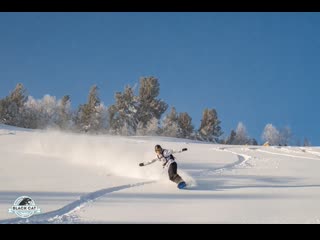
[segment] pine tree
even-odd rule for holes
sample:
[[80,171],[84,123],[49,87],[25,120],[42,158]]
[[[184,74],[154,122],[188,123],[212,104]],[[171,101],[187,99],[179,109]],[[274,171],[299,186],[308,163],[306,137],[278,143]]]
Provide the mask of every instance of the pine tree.
[[255,138],[251,138],[251,140],[250,138],[248,144],[251,145],[258,145],[258,143],[256,139]]
[[226,141],[226,144],[233,145],[235,145],[236,139],[236,132],[233,130],[231,130],[230,134]]
[[205,109],[202,116],[201,125],[198,131],[198,135],[200,139],[201,140],[218,142],[220,137],[223,133],[220,126],[219,126],[221,122],[218,118],[218,117],[217,113],[215,109]]
[[89,107],[88,104],[80,104],[76,113],[74,117],[74,121],[77,129],[80,131],[88,132],[88,131],[90,127],[90,118],[91,112]]
[[115,94],[116,103],[110,106],[109,111],[109,118],[110,132],[114,134],[127,135],[134,135],[136,132],[138,121],[136,116],[137,112],[137,103],[136,98],[134,95],[133,90],[130,86],[126,86],[123,93],[119,92]]
[[181,130],[179,126],[178,119],[178,115],[176,111],[175,107],[172,107],[170,112],[166,115],[162,122],[162,134],[163,136],[172,137],[178,137],[178,134],[181,133]]
[[56,123],[59,127],[59,128],[64,130],[69,129],[70,129],[72,125],[71,118],[72,120],[71,109],[71,104],[70,97],[69,95],[65,95],[58,103],[58,115]]
[[187,114],[189,113],[184,112],[182,113],[180,113],[178,119],[178,124],[180,132],[178,133],[178,137],[183,138],[191,138],[191,136],[194,130],[194,128],[192,124],[192,118]]
[[11,102],[15,103],[18,108],[23,108],[25,102],[27,101],[26,90],[23,85],[24,84],[18,83],[13,91],[10,95],[9,98],[10,102]]
[[98,96],[98,87],[95,85],[93,85],[90,90],[87,103],[79,106],[75,119],[76,124],[79,130],[81,131],[98,133],[102,128],[103,123],[102,120],[102,115],[101,108],[101,104],[100,100]]
[[116,105],[111,105],[108,109],[108,120],[109,132],[112,134],[116,134],[118,133],[118,129],[120,129],[120,124],[118,120],[119,116],[118,111]]
[[18,83],[15,88],[11,93],[11,94],[1,101],[0,113],[1,115],[1,121],[6,124],[21,127],[23,124],[22,112],[23,112],[25,102],[27,101],[26,90],[23,85],[24,84]]
[[144,77],[140,79],[140,86],[139,91],[138,100],[137,100],[139,104],[137,110],[137,121],[141,124],[141,128],[145,128],[150,120],[154,117],[159,120],[164,112],[167,110],[168,106],[165,102],[157,98],[160,92],[160,85],[157,78],[151,77]]
[[0,100],[0,123],[4,123],[4,125],[7,121],[6,116],[7,118],[7,111],[9,103],[8,98],[9,97],[5,97],[5,98]]
[[150,136],[157,136],[159,133],[159,120],[157,118],[153,117],[148,123],[146,127],[145,135]]

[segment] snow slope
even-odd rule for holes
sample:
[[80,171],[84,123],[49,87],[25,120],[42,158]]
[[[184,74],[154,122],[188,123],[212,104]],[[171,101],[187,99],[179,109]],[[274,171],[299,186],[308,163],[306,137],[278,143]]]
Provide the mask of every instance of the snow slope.
[[[0,125],[0,224],[13,223],[313,223],[320,223],[320,147],[284,147],[238,146],[211,144],[179,139],[156,137],[130,137],[94,136],[46,131],[35,131]],[[166,148],[180,149],[187,146],[188,151],[176,155],[179,174],[189,182],[189,188],[182,190],[177,189],[175,184],[169,181],[159,162],[140,168],[137,163],[155,158],[153,150],[156,143]],[[30,196],[42,212],[26,219],[20,218],[7,211],[19,196]]]

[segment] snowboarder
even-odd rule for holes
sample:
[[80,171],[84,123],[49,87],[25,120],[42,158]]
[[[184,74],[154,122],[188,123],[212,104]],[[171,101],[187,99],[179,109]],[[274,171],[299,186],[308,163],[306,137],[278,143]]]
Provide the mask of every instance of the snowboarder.
[[172,154],[176,153],[180,153],[184,151],[187,151],[187,148],[183,148],[183,149],[179,151],[175,151],[171,149],[163,149],[160,145],[156,145],[155,147],[155,151],[158,157],[154,159],[146,162],[140,163],[139,164],[140,167],[148,165],[153,163],[157,161],[157,160],[162,162],[162,164],[163,168],[167,168],[168,170],[169,179],[174,182],[178,184],[185,181],[181,178],[181,177],[177,172],[177,164],[175,160],[175,158]]

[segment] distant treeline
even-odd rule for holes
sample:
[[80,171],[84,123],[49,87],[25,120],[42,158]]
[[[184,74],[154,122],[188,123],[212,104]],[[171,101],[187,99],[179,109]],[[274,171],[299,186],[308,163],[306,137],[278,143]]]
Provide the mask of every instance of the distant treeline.
[[[109,106],[105,106],[100,100],[97,86],[93,85],[90,89],[87,102],[78,106],[75,110],[71,109],[71,99],[69,95],[65,95],[60,100],[53,96],[46,95],[41,99],[36,99],[26,94],[26,90],[21,83],[17,84],[14,90],[9,95],[0,100],[0,123],[26,128],[37,129],[53,128],[73,132],[82,132],[94,134],[107,134],[127,136],[140,135],[176,137],[217,143],[237,145],[259,145],[255,139],[248,136],[244,124],[240,122],[235,130],[231,130],[230,135],[225,138],[220,138],[223,134],[217,112],[214,108],[207,108],[203,110],[200,127],[197,130],[192,123],[192,119],[187,112],[177,112],[174,106],[171,107],[166,115],[169,105],[163,100],[158,98],[160,91],[160,85],[158,79],[154,77],[141,77],[138,91],[135,95],[133,88],[129,86],[125,86],[124,91],[115,93],[115,103]],[[279,131],[271,124],[267,124],[263,131],[262,140],[271,145],[289,145],[291,140],[292,134],[290,128],[285,128]],[[303,145],[310,145],[309,140],[305,139]]]

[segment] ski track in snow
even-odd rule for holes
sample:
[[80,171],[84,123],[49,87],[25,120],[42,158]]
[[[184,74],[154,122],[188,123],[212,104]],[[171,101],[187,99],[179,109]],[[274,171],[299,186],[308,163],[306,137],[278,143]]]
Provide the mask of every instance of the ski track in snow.
[[[255,157],[240,153],[230,150],[232,147],[220,147],[216,148],[212,148],[213,150],[218,151],[225,151],[233,154],[237,156],[238,160],[234,162],[215,169],[213,170],[203,170],[200,174],[200,176],[210,175],[218,173],[222,173],[223,171],[230,170],[239,166],[241,166],[245,164],[248,164],[248,161],[254,158],[256,158]],[[302,149],[301,147],[301,152],[295,150],[283,150],[285,151],[289,153],[298,153],[300,154],[304,152],[305,153],[309,153],[319,157],[319,158],[308,157],[304,156],[300,156],[289,154],[281,153],[277,153],[265,150],[263,150],[259,148],[245,148],[248,150],[253,151],[257,151],[269,154],[273,154],[274,155],[291,157],[296,158],[301,158],[313,160],[320,160],[320,154],[319,152],[313,151],[306,149]],[[274,149],[280,150],[284,149],[276,147],[271,147]]]
[[301,156],[294,155],[281,153],[276,153],[260,149],[255,150],[261,152],[275,155],[284,156],[296,158],[301,158],[313,160],[320,160],[320,158],[316,158]]
[[224,165],[224,166],[217,168],[213,170],[204,170],[199,174],[202,176],[206,175],[210,175],[218,173],[222,173],[224,171],[229,170],[236,167],[246,164],[246,162],[250,160],[252,157],[248,155],[238,153],[230,150],[225,147],[219,147],[217,148],[212,148],[212,150],[219,151],[225,151],[233,154],[237,156],[238,160],[232,163]]
[[320,158],[320,152],[313,151],[305,148],[300,148],[301,150],[302,151],[316,156]]
[[26,219],[22,218],[18,218],[3,220],[0,221],[0,224],[30,224],[67,223],[73,223],[78,219],[75,213],[84,207],[89,203],[107,194],[117,191],[152,183],[157,181],[147,181],[133,184],[122,185],[120,186],[102,189],[85,195],[80,197],[80,199],[70,203],[60,209],[45,213],[41,214],[34,215],[31,217]]
[[279,150],[283,152],[291,153],[295,153],[300,154],[306,153],[316,156],[320,158],[320,152],[313,151],[308,149],[304,147],[301,147],[297,148],[301,151],[294,150],[289,148],[291,147],[290,146],[285,148],[283,147],[278,147],[272,146],[273,149]]
[[223,167],[218,170],[221,170],[228,169],[243,165],[253,157],[250,156],[245,154],[241,154],[230,150],[226,148],[217,148],[216,151],[225,151],[233,154],[237,156],[238,158],[238,160],[233,163],[228,164]]

